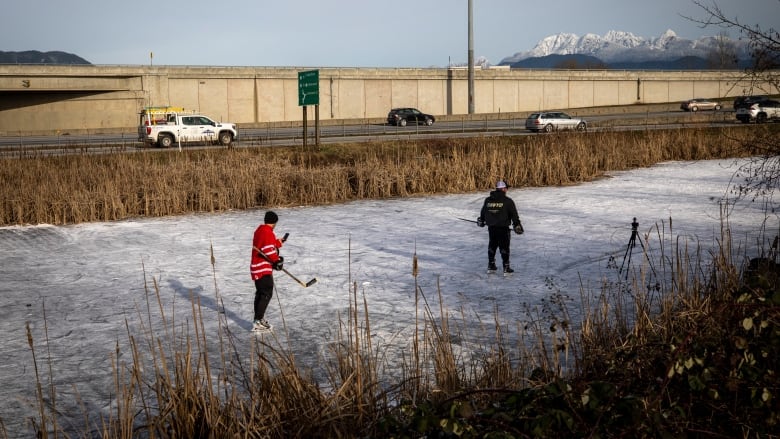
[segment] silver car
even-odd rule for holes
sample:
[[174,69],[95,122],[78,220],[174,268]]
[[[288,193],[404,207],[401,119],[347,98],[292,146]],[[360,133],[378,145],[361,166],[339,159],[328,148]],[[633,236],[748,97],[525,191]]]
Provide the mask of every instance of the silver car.
[[684,111],[696,112],[700,110],[712,110],[717,111],[721,109],[721,104],[715,101],[710,100],[701,98],[696,98],[681,102],[680,109]]
[[587,123],[584,119],[574,118],[562,111],[544,111],[530,114],[526,120],[525,125],[526,129],[535,132],[541,131],[550,132],[557,130],[570,130],[585,131],[587,128]]

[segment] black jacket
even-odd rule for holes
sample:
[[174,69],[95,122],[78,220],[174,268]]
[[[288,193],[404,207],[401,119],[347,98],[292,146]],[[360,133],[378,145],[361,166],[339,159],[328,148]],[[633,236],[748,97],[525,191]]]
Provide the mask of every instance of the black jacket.
[[520,220],[518,214],[514,201],[506,195],[505,191],[497,189],[491,192],[489,197],[486,198],[480,213],[480,218],[485,221],[485,224],[490,227],[509,227],[510,224],[514,226],[520,224]]

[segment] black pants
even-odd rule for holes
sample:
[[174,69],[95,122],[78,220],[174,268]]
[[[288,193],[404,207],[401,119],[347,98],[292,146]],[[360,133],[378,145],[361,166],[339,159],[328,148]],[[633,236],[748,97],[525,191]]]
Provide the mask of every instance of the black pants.
[[254,320],[263,320],[265,312],[269,304],[273,294],[274,283],[272,275],[267,275],[255,280],[256,292],[254,302]]
[[510,244],[511,236],[509,227],[493,226],[488,228],[489,235],[488,254],[488,259],[489,263],[495,263],[496,250],[499,250],[503,264],[506,267],[510,265]]

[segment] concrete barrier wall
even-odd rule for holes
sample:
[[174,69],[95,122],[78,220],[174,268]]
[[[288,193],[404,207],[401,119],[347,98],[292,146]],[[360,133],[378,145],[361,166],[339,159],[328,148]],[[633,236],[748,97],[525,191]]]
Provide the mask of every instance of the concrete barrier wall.
[[[137,113],[147,105],[174,105],[201,112],[216,119],[250,125],[302,121],[302,109],[298,105],[297,73],[311,68],[104,66],[68,66],[0,65],[0,133],[117,130],[133,130],[137,122]],[[605,106],[676,102],[695,97],[725,98],[743,94],[751,87],[743,81],[741,72],[699,71],[595,71],[478,69],[475,73],[475,112],[480,113],[524,113],[546,109],[570,109]],[[468,73],[466,69],[386,69],[324,68],[320,72],[320,120],[343,119],[383,119],[390,108],[408,106],[443,117],[468,114]],[[314,119],[313,106],[306,117]],[[762,92],[776,94],[777,89]]]

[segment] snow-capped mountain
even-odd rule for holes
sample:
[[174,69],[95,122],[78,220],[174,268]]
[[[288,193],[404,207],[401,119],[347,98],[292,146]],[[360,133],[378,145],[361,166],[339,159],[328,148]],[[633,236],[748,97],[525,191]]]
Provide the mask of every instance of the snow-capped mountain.
[[628,31],[608,31],[604,36],[589,33],[583,36],[570,33],[562,33],[544,38],[530,51],[517,53],[502,60],[500,65],[509,65],[530,58],[537,58],[553,55],[589,55],[607,63],[656,61],[661,60],[671,60],[686,57],[695,57],[706,58],[725,44],[732,44],[739,59],[749,59],[749,48],[745,42],[721,36],[713,37],[712,36],[691,40],[678,37],[674,31],[668,30],[656,38],[643,38]]

